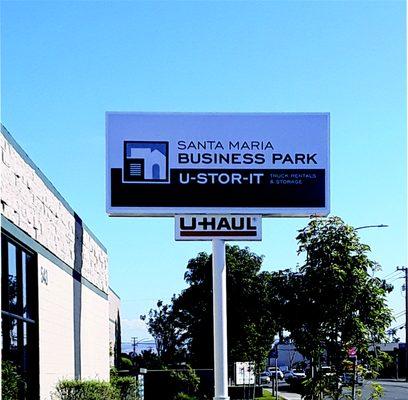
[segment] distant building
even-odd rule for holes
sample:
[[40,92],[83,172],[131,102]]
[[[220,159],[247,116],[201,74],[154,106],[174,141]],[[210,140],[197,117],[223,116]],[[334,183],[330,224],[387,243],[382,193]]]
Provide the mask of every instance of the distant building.
[[381,372],[380,377],[385,378],[397,378],[406,377],[408,372],[406,368],[406,343],[394,342],[389,343],[381,343],[370,347],[369,351],[373,352],[378,351],[382,351],[387,353],[391,358],[392,362],[388,363],[384,367]]
[[109,379],[109,298],[114,302],[112,320],[117,321],[119,307],[116,296],[108,289],[108,258],[106,249],[2,125],[0,138],[1,160],[1,239],[2,244],[1,307],[2,360],[13,363],[26,383],[26,390],[22,389],[20,399],[50,399],[58,381],[62,379]]
[[[290,369],[296,363],[301,362],[306,360],[303,355],[298,352],[294,344],[290,343],[291,344],[279,344],[277,348],[277,355],[278,353],[277,364],[279,368],[286,369]],[[267,366],[275,366],[275,358],[271,357],[272,352],[268,355]]]

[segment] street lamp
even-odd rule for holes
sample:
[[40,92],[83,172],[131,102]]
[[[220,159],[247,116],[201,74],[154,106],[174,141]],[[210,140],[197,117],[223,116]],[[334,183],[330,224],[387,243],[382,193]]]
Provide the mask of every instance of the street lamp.
[[382,228],[389,227],[389,225],[384,224],[381,224],[377,225],[368,225],[355,228],[354,229],[356,230],[368,228]]

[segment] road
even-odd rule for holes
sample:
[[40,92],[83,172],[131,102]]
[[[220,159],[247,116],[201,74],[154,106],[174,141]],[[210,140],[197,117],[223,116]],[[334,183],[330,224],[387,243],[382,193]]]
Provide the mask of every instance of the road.
[[[408,400],[408,383],[404,381],[394,381],[382,380],[377,382],[383,387],[384,391],[384,396],[380,399],[385,400]],[[367,398],[370,391],[370,382],[363,385],[363,399]]]
[[[281,397],[286,400],[301,400],[301,396],[298,393],[291,391],[289,385],[283,381],[279,381],[278,393],[280,397]],[[267,385],[263,386],[268,389],[271,393],[270,385],[266,386]]]
[[[408,383],[404,381],[379,380],[375,382],[381,384],[384,390],[384,395],[380,400],[408,400]],[[289,386],[283,382],[279,382],[279,395],[287,400],[301,400],[300,394],[290,391]],[[362,388],[362,400],[368,400],[371,392],[371,381],[366,381]],[[346,388],[344,391],[345,394],[350,393]]]

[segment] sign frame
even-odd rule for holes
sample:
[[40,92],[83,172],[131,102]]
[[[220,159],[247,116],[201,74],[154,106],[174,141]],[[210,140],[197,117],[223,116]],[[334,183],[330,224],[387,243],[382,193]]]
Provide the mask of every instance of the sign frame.
[[[261,215],[264,217],[296,217],[327,216],[330,212],[330,113],[325,112],[305,113],[190,113],[181,113],[128,112],[106,112],[106,210],[109,216],[157,217],[172,217],[178,214],[221,214],[225,215],[232,214],[246,214]],[[164,207],[154,206],[140,206],[135,207],[131,206],[112,206],[111,181],[111,163],[109,157],[109,118],[112,116],[122,116],[125,118],[139,117],[164,118],[168,117],[209,118],[213,117],[238,118],[258,118],[289,117],[306,118],[319,116],[326,119],[327,129],[326,135],[325,152],[324,154],[326,161],[324,168],[325,174],[324,183],[325,187],[324,196],[325,203],[324,207],[274,207],[244,206],[240,207],[222,206],[211,207],[199,206],[168,206]],[[139,142],[143,142],[147,139],[143,135]],[[242,169],[237,168],[236,171],[242,171]],[[211,168],[211,164],[207,167]]]
[[234,362],[234,377],[235,385],[239,386],[246,385],[255,385],[255,361],[245,361],[243,362]]
[[[262,241],[262,216],[258,215],[200,215],[175,215],[175,241],[211,241],[215,239],[230,241]],[[213,225],[213,230],[203,229],[201,225],[206,222],[209,223],[205,225]],[[233,229],[237,224],[233,220],[239,217],[239,229]],[[229,226],[231,228],[217,228],[220,224]],[[190,224],[189,228],[183,228],[181,225],[185,223]],[[195,219],[194,227],[190,223]]]

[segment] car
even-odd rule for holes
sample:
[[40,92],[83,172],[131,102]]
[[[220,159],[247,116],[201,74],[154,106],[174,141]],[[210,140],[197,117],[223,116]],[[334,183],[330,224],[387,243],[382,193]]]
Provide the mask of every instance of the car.
[[270,372],[264,372],[259,375],[260,384],[269,384],[271,380],[269,373]]
[[321,366],[320,368],[320,372],[324,375],[333,375],[335,374],[331,366],[324,365],[326,366]]
[[306,374],[304,370],[302,369],[293,369],[286,371],[284,375],[285,381],[288,383],[295,381],[300,381],[304,379],[306,379]]
[[284,375],[282,371],[278,368],[280,367],[268,367],[268,371],[270,374],[271,379],[276,379],[282,380],[284,379]]
[[331,377],[330,378],[335,381],[332,383],[336,383],[338,389],[340,390],[342,387],[342,378],[336,374],[335,370],[330,366],[325,365],[327,366],[321,366],[319,371],[318,372],[327,377]]
[[286,365],[282,365],[280,367],[279,365],[279,369],[283,372],[284,376],[286,372],[289,371],[290,368]]
[[[344,373],[341,378],[342,386],[351,386],[353,382],[353,373]],[[356,376],[356,384],[360,386],[362,386],[364,382],[364,378],[361,373],[357,373]]]

